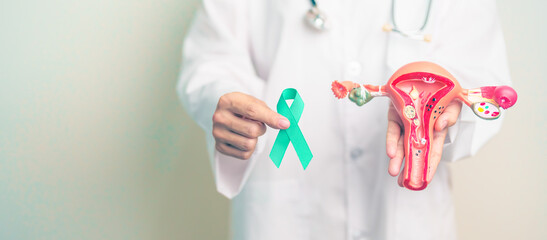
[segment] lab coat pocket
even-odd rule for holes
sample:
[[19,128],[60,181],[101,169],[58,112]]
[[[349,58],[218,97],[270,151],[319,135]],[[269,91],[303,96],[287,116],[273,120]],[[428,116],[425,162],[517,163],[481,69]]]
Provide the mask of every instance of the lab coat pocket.
[[289,179],[291,180],[277,180],[265,182],[256,182],[250,183],[247,187],[247,202],[246,206],[250,222],[249,227],[254,228],[251,232],[260,233],[260,236],[251,234],[249,239],[307,239],[306,229],[304,220],[306,209],[301,197],[300,185],[297,180]]

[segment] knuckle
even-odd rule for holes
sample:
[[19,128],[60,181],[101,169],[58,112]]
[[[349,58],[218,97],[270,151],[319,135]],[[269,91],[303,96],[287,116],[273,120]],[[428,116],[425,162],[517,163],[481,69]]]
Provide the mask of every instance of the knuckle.
[[247,112],[248,117],[253,118],[257,117],[259,113],[258,105],[254,104],[248,104],[245,108],[246,114]]
[[215,146],[216,150],[217,150],[222,153],[225,153],[222,144],[221,144],[217,142],[216,142]]
[[447,127],[451,127],[457,123],[457,119],[449,119],[447,122]]
[[212,131],[212,134],[215,139],[217,139],[221,137],[221,131],[218,127],[214,127]]
[[232,93],[227,93],[229,94],[225,94],[220,97],[218,102],[217,106],[221,107],[226,106],[228,106],[230,102],[231,94]]
[[250,124],[246,126],[246,131],[245,129],[246,134],[250,137],[258,137],[260,132],[260,130],[257,126],[253,124]]
[[212,117],[213,123],[219,123],[223,121],[223,117],[222,115],[219,111],[215,111],[215,112]]
[[266,106],[267,104],[263,101],[259,99],[255,99],[255,103],[261,105]]
[[241,154],[241,158],[244,160],[247,160],[251,158],[253,152],[251,151],[247,151],[249,152],[244,152]]
[[256,144],[256,139],[247,139],[243,142],[242,147],[246,150],[254,150],[254,148]]

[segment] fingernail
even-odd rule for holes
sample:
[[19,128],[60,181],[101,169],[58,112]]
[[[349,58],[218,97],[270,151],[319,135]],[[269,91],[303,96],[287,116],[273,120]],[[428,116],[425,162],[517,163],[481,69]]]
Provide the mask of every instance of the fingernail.
[[290,123],[287,119],[283,118],[278,121],[280,122],[278,122],[280,127],[284,129],[286,129],[290,127]]

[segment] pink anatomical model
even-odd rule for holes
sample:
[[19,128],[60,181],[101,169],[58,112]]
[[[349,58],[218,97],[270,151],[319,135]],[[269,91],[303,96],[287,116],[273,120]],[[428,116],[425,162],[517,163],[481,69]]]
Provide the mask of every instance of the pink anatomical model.
[[342,82],[334,81],[332,85],[332,90],[337,98],[341,99],[346,96],[360,107],[376,96],[388,96],[392,101],[404,125],[404,135],[405,165],[403,174],[403,186],[412,190],[421,190],[427,187],[430,172],[429,153],[435,122],[438,117],[452,100],[457,99],[469,106],[479,118],[492,120],[500,117],[500,108],[506,109],[514,105],[517,99],[517,93],[510,86],[490,86],[471,89],[463,89],[452,75],[439,65],[429,62],[413,62],[402,67],[394,73],[384,86],[362,85],[347,81]]

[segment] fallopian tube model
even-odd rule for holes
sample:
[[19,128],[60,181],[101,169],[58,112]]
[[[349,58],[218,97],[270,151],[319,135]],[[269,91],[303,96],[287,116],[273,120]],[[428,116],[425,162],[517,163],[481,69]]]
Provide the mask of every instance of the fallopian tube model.
[[429,152],[436,120],[450,102],[454,99],[458,99],[470,107],[479,118],[491,120],[500,118],[500,108],[506,109],[514,105],[517,99],[517,93],[510,86],[489,86],[472,89],[463,89],[452,75],[439,65],[429,62],[415,62],[403,66],[392,75],[385,86],[362,85],[347,81],[342,82],[334,81],[332,85],[332,90],[337,98],[341,99],[347,96],[353,102],[361,106],[378,96],[388,96],[392,101],[404,125],[404,135],[405,165],[403,174],[403,186],[412,190],[423,190],[429,182],[427,180],[430,173]]

